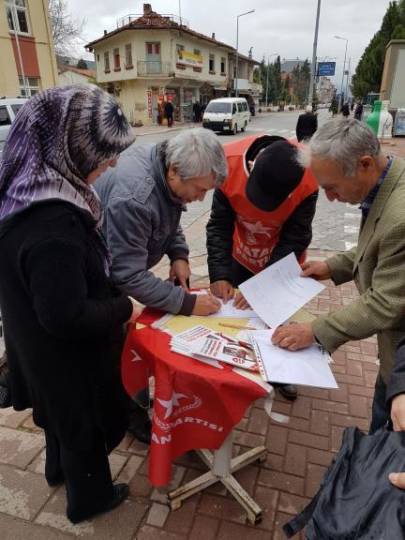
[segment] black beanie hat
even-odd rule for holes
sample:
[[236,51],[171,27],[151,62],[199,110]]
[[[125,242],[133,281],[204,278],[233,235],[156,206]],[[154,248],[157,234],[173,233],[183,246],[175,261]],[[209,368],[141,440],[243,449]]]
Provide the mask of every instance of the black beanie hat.
[[249,201],[255,206],[261,210],[268,211],[272,211],[279,207],[283,202],[298,185],[303,177],[305,170],[297,161],[297,147],[291,144],[287,141],[278,141],[265,148],[258,156],[248,179],[246,187],[246,194]]

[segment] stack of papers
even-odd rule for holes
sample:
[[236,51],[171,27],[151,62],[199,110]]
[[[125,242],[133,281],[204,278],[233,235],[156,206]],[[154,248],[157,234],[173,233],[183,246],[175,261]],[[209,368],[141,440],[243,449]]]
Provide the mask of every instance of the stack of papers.
[[262,330],[249,332],[249,338],[255,352],[258,366],[263,379],[270,382],[311,386],[323,388],[338,388],[336,381],[330,368],[331,357],[318,346],[314,345],[305,349],[292,352],[275,346],[271,342],[271,338],[274,330]]
[[301,276],[302,271],[294,253],[290,254],[238,286],[245,298],[257,314],[269,327],[274,328],[283,323],[326,287],[311,278]]
[[171,343],[171,350],[180,354],[185,355],[221,368],[221,366],[218,361],[224,362],[250,371],[258,372],[256,360],[253,350],[248,343],[244,344],[223,334],[219,334],[214,332],[210,329],[203,326],[196,326],[172,338]]

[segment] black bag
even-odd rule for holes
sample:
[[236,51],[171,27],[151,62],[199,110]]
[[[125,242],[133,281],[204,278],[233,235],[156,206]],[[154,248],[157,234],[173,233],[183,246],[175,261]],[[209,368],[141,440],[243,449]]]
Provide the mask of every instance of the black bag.
[[379,431],[372,435],[367,435],[356,428],[352,427],[345,430],[341,449],[326,473],[318,492],[306,508],[282,528],[289,539],[306,526],[306,540],[405,540],[405,490],[401,490],[393,486],[388,479],[389,472],[405,472],[405,432]]

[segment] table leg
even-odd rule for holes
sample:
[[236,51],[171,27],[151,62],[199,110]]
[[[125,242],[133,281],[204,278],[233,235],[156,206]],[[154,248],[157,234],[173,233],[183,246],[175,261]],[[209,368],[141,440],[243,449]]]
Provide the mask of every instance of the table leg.
[[263,461],[266,457],[267,449],[263,446],[261,446],[250,450],[232,459],[232,432],[217,451],[212,452],[208,450],[198,450],[197,453],[204,462],[210,469],[208,472],[176,489],[168,494],[169,503],[172,510],[180,508],[182,501],[203,490],[216,482],[221,481],[228,490],[244,508],[247,514],[247,518],[252,524],[256,524],[260,522],[262,517],[262,510],[231,474],[257,460]]

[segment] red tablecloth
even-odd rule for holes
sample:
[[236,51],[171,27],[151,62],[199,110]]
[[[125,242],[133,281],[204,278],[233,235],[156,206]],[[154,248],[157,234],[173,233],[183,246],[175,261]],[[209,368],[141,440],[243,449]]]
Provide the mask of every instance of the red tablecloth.
[[128,334],[122,358],[122,375],[125,388],[131,396],[148,385],[148,376],[155,375],[155,390],[152,426],[152,441],[150,449],[149,479],[154,486],[166,485],[170,481],[172,460],[192,449],[218,449],[230,431],[241,420],[246,408],[255,400],[268,394],[263,387],[239,374],[231,366],[223,364],[222,370],[170,351],[170,335],[149,326],[155,320],[162,315],[147,309],[139,322],[148,326],[139,330],[132,328]]

